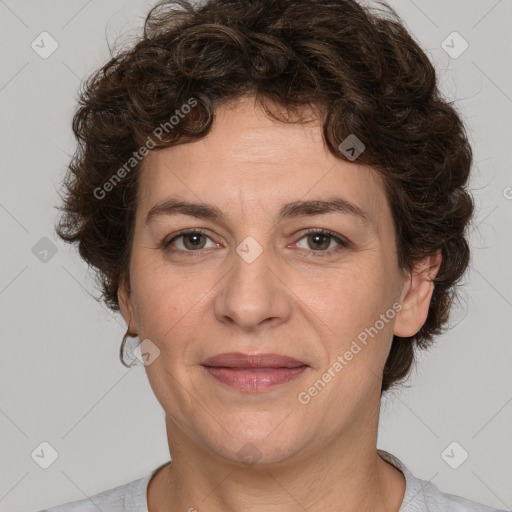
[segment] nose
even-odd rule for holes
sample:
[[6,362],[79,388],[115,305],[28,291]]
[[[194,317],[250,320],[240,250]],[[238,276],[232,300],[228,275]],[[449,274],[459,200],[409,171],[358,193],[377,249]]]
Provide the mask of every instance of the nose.
[[245,256],[243,252],[233,252],[230,270],[222,281],[215,299],[214,310],[217,321],[235,326],[244,331],[256,331],[263,326],[276,326],[287,321],[290,317],[292,308],[290,292],[280,274],[278,258],[272,257],[272,250],[264,249],[253,261]]

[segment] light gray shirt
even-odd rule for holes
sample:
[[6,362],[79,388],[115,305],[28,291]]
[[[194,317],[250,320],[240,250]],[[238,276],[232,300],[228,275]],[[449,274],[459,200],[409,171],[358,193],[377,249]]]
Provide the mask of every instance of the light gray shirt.
[[[435,485],[427,481],[415,478],[398,458],[383,450],[377,450],[381,457],[392,464],[404,474],[406,481],[406,491],[399,512],[506,512],[505,510],[492,508],[458,496],[441,492]],[[88,499],[80,500],[57,506],[38,512],[148,512],[147,499],[147,487],[152,476],[167,463],[153,470],[142,478],[95,495]]]

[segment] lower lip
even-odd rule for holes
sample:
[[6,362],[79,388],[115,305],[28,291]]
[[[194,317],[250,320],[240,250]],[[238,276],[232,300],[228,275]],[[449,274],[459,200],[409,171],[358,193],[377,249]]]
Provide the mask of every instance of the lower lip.
[[240,391],[247,392],[252,392],[263,391],[277,385],[288,382],[296,378],[306,370],[308,366],[304,366],[293,368],[276,368],[244,369],[238,369],[222,367],[211,367],[203,366],[214,378]]

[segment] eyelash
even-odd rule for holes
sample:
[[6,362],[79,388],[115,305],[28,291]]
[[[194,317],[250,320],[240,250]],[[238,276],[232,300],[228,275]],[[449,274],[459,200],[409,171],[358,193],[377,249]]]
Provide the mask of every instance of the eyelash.
[[[314,251],[306,251],[309,255],[313,255],[315,257],[323,257],[337,253],[349,246],[350,243],[341,238],[336,233],[323,229],[312,229],[304,233],[303,233],[299,240],[301,240],[309,235],[316,234],[326,235],[330,237],[340,245],[335,250]],[[187,234],[193,233],[198,234],[202,234],[211,239],[204,230],[197,228],[191,228],[180,231],[178,234],[168,241],[163,243],[163,249],[172,253],[177,252],[192,253],[194,257],[200,256],[205,249],[199,249],[194,251],[172,248],[172,242]]]

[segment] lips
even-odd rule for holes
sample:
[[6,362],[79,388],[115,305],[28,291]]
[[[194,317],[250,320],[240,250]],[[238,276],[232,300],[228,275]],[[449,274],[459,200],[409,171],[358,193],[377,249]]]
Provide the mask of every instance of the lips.
[[211,377],[225,385],[244,393],[265,391],[270,388],[289,382],[299,377],[309,366],[299,360],[286,356],[275,354],[259,354],[225,353],[219,354],[204,361],[201,365]]
[[298,368],[307,364],[291,357],[287,356],[269,353],[263,354],[245,354],[237,352],[225,353],[219,354],[204,361],[201,364],[208,367],[220,367],[238,369],[277,368]]

